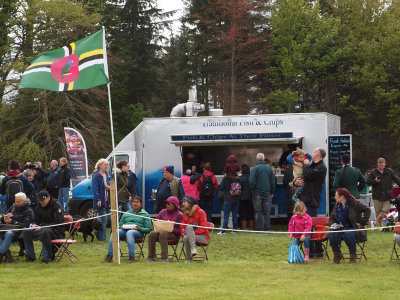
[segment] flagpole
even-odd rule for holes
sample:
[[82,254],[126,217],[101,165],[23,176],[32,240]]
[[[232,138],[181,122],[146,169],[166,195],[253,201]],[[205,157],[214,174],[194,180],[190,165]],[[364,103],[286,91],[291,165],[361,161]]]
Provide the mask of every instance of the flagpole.
[[[110,87],[110,83],[108,83],[107,86],[109,105],[110,120],[111,128],[112,145],[113,165],[115,169],[116,167],[116,157],[115,148],[114,131],[113,124],[112,109],[111,98]],[[109,78],[108,67],[105,37],[105,29],[103,25],[103,50],[105,63],[104,65],[105,71],[107,78]],[[115,229],[114,236],[116,233],[117,239],[117,253],[113,253],[113,257],[117,256],[118,260],[118,264],[120,264],[120,249],[119,230],[117,225],[116,231]],[[118,210],[118,193],[117,182],[116,169],[114,172],[114,179],[116,191],[115,204],[116,209]],[[118,213],[116,213],[116,224],[118,224]]]

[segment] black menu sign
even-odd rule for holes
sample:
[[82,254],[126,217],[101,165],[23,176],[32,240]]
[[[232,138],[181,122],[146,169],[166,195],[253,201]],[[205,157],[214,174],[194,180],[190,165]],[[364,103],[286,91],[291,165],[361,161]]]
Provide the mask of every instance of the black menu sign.
[[335,204],[334,195],[333,183],[335,175],[336,170],[342,167],[341,162],[341,158],[343,154],[347,153],[351,155],[351,135],[339,135],[335,136],[328,136],[328,151],[329,159],[328,163],[329,163],[328,169],[329,175],[329,187],[330,211],[334,204]]

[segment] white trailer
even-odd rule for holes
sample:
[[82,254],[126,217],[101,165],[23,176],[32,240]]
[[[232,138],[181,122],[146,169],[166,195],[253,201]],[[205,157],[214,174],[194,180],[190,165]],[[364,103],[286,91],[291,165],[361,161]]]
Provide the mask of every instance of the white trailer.
[[[187,153],[191,152],[200,156],[201,160],[211,162],[215,174],[220,182],[224,175],[223,170],[228,155],[233,154],[237,156],[240,164],[247,163],[251,168],[255,163],[255,157],[258,152],[263,152],[273,163],[278,161],[282,153],[287,150],[289,144],[298,144],[310,154],[316,147],[321,147],[328,151],[324,162],[327,166],[329,161],[328,142],[328,137],[341,135],[340,117],[327,113],[321,113],[301,113],[250,115],[153,118],[145,119],[115,147],[116,161],[129,160],[132,168],[139,178],[139,189],[144,201],[144,207],[149,213],[153,213],[154,202],[150,201],[152,189],[156,189],[162,176],[162,168],[166,165],[174,165],[176,177],[181,177]],[[287,216],[284,206],[286,192],[282,186],[282,175],[277,174],[277,186],[271,209],[271,217]],[[329,171],[324,186],[319,214],[329,215],[328,178]],[[219,204],[214,201],[214,213],[219,213]],[[112,159],[111,154],[108,158],[112,169]]]

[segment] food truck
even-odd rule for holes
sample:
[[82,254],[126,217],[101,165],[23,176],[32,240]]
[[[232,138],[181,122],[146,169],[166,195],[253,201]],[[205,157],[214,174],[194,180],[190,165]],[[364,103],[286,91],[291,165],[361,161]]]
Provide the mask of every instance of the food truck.
[[[240,164],[246,163],[251,167],[255,165],[257,153],[261,152],[272,162],[272,166],[276,165],[283,152],[287,151],[289,145],[296,144],[310,154],[315,148],[321,147],[328,151],[324,161],[328,168],[330,154],[328,150],[328,143],[331,136],[340,137],[341,130],[340,117],[325,112],[245,115],[221,115],[221,110],[212,110],[209,116],[174,117],[156,118],[146,118],[115,147],[116,161],[126,160],[130,162],[132,171],[137,175],[140,194],[144,200],[144,207],[150,214],[154,214],[154,192],[163,176],[162,170],[165,165],[173,165],[175,169],[175,176],[180,177],[184,171],[183,168],[191,157],[195,157],[200,162],[211,162],[212,170],[220,183],[224,175],[223,171],[227,157],[231,154],[236,155]],[[70,212],[85,215],[92,205],[93,194],[91,190],[91,180],[87,179],[72,190],[72,198],[70,202]],[[283,175],[280,168],[275,168],[276,187],[271,206],[271,217],[285,217],[288,213],[283,209],[287,191],[282,184]],[[322,215],[329,215],[329,179],[333,180],[332,172],[328,172],[321,197],[321,203],[318,213]],[[214,203],[213,216],[220,213],[220,205],[216,199]],[[113,167],[112,152],[108,158],[110,171]]]

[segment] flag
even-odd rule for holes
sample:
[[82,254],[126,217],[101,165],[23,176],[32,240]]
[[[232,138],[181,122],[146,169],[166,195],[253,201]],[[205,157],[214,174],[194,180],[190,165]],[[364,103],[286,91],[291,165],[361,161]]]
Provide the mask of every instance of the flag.
[[32,59],[31,64],[25,71],[22,76],[19,89],[26,88],[44,89],[54,91],[64,91],[84,89],[88,89],[100,85],[109,83],[104,29],[62,48],[52,50],[41,54]]
[[69,164],[71,169],[72,181],[72,187],[74,187],[84,179],[88,178],[87,152],[86,144],[83,137],[79,131],[73,128],[65,127],[64,128],[67,149],[69,156]]

